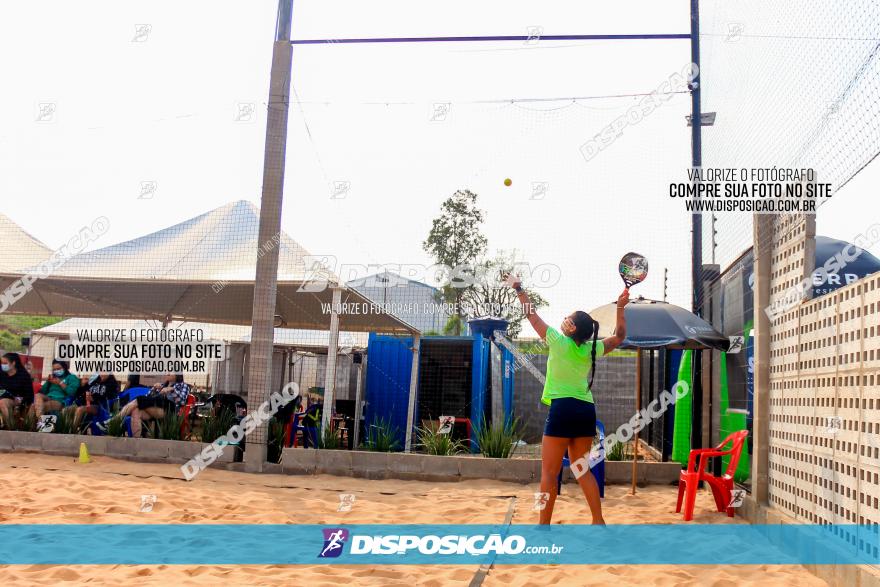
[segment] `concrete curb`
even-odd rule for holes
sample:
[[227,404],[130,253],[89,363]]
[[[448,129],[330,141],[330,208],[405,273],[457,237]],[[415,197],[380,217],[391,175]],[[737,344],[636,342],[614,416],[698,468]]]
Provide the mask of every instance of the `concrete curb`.
[[[484,479],[526,484],[539,483],[541,474],[541,461],[537,459],[492,459],[479,456],[438,456],[413,453],[391,453],[293,448],[285,448],[282,453],[282,469],[285,474],[302,475],[325,474],[373,479],[395,479],[437,482]],[[640,463],[638,467],[638,484],[669,484],[678,480],[681,468],[678,463]],[[606,462],[606,484],[631,483],[631,461]],[[570,481],[575,481],[569,470],[564,476]]]
[[[836,586],[880,587],[880,569],[867,565],[817,565],[805,564],[804,567],[811,573],[830,584]],[[752,494],[744,499],[741,507],[737,508],[736,515],[753,524],[800,524],[804,523],[772,507],[758,503]]]
[[[0,452],[39,452],[52,455],[71,456],[78,456],[80,443],[85,443],[90,454],[131,460],[151,462],[185,463],[203,450],[208,444],[190,441],[182,441],[141,438],[56,434],[51,433],[0,431]],[[235,447],[227,446],[215,462],[221,465],[233,462]]]

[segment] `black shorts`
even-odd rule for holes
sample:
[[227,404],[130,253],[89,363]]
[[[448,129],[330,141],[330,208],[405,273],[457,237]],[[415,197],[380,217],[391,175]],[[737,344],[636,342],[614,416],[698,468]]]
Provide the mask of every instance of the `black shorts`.
[[136,398],[137,405],[138,409],[143,410],[149,408],[161,408],[167,412],[175,410],[175,403],[164,396],[141,396]]
[[14,396],[11,392],[5,391],[0,394],[0,399],[8,399],[19,402],[21,406],[30,406],[33,402],[33,395],[24,397],[20,396]]
[[593,403],[574,398],[558,398],[552,400],[543,435],[548,436],[570,438],[594,437],[596,430],[596,411]]

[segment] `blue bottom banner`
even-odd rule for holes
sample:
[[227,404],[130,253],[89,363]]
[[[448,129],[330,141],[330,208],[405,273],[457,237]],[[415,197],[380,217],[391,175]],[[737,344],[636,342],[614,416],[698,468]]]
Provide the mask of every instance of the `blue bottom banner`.
[[674,565],[697,564],[880,564],[877,525],[750,525],[744,524],[616,525],[604,526],[578,525],[334,525],[120,524],[61,524],[55,525],[1,524],[0,529],[0,564],[309,564],[485,564],[663,564]]

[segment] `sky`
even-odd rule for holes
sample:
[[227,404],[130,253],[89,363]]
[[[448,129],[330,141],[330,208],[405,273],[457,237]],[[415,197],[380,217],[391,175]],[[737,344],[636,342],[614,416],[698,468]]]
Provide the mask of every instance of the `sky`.
[[[430,264],[421,246],[442,201],[459,188],[476,191],[491,252],[507,250],[531,265],[553,264],[559,268],[560,282],[538,291],[551,303],[545,317],[555,323],[574,309],[589,309],[614,300],[621,288],[616,261],[629,250],[648,256],[650,275],[632,294],[663,298],[663,269],[669,269],[668,300],[690,306],[690,217],[666,196],[669,182],[683,177],[690,162],[689,96],[677,93],[588,162],[578,147],[640,101],[638,95],[657,89],[691,60],[688,40],[536,42],[295,46],[282,228],[312,254],[334,256],[340,264]],[[0,50],[6,56],[0,106],[0,211],[54,249],[101,214],[110,218],[110,229],[92,248],[102,247],[153,232],[236,200],[260,201],[269,76],[276,7],[274,0],[81,2],[70,0],[0,5]],[[295,39],[406,36],[688,33],[688,2],[680,0],[601,3],[500,0],[461,2],[295,0],[292,35]],[[880,170],[874,164],[825,206],[818,220],[819,233],[847,240],[865,228],[854,221],[853,210],[869,208]]]

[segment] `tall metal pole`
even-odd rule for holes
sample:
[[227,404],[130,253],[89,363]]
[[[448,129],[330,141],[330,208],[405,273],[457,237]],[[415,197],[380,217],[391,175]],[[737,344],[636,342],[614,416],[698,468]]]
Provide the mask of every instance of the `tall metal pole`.
[[[264,158],[263,181],[257,250],[265,243],[270,243],[280,231],[286,151],[291,69],[292,65],[292,47],[290,43],[292,0],[279,0],[272,60]],[[269,250],[257,258],[253,304],[249,372],[248,407],[253,412],[268,399],[271,389],[271,378],[276,300],[279,247],[265,247]],[[254,430],[248,438],[244,461],[247,471],[262,471],[267,455],[268,423],[263,423]]]
[[[691,127],[692,141],[692,167],[702,167],[701,116],[701,80],[699,40],[699,17],[698,0],[691,0],[691,58],[692,64],[697,66],[696,76],[693,80],[691,93],[692,101],[692,123]],[[702,219],[701,213],[694,213],[692,217],[692,277],[694,293],[692,304],[694,313],[699,314],[702,297]]]
[[[692,81],[691,95],[692,99],[692,167],[702,167],[701,85],[702,73],[700,69],[699,0],[691,0],[691,61],[696,67],[696,76]],[[698,315],[702,315],[703,286],[702,265],[702,213],[692,214],[692,254],[693,312]],[[704,416],[702,412],[702,391],[701,386],[702,376],[701,351],[693,351],[692,370],[692,396],[693,416],[692,421],[699,424]],[[702,426],[693,424],[691,447],[701,447]]]

